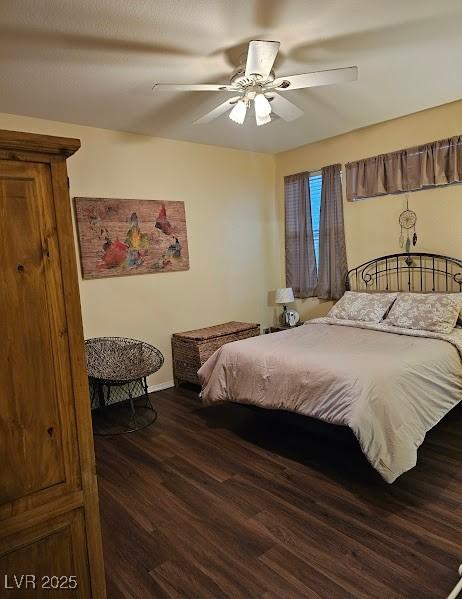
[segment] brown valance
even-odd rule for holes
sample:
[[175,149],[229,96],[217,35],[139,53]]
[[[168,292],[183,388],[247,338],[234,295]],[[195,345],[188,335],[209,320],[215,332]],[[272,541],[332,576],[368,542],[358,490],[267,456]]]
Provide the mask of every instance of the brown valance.
[[364,159],[346,164],[346,191],[348,200],[353,200],[376,196],[424,189],[430,187],[462,182],[462,136],[456,136],[451,138],[441,140],[422,145]]

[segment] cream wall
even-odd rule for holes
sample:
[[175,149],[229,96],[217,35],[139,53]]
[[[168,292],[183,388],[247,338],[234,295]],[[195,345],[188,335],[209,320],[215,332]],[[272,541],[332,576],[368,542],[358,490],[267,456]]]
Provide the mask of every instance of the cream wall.
[[[354,131],[276,155],[276,188],[279,216],[281,283],[284,277],[284,198],[283,179],[285,175],[305,170],[315,171],[326,165],[347,162],[420,144],[455,135],[462,134],[462,101],[459,101]],[[398,241],[400,230],[397,222],[400,212],[405,208],[405,197],[401,195],[390,195],[353,202],[344,201],[345,228],[348,263],[350,268],[374,257],[401,251]],[[457,257],[462,257],[462,185],[453,185],[408,194],[410,207],[417,213],[417,227],[418,241],[415,251],[425,251]],[[331,304],[313,299],[296,302],[302,318],[313,317],[325,313]]]
[[[268,292],[284,282],[284,217],[283,176],[304,170],[317,170],[325,165],[346,162],[462,133],[462,100],[328,139],[274,156],[137,135],[12,115],[0,114],[0,128],[80,138],[83,146],[68,162],[71,196],[180,200],[185,202],[189,243],[190,271],[79,281],[85,337],[119,335],[147,340],[159,346],[167,361],[161,372],[150,378],[150,384],[163,384],[172,380],[170,336],[174,332],[231,320],[255,321],[265,325],[273,323],[276,312],[268,300]],[[355,202],[344,201],[347,253],[350,267],[376,256],[399,251],[397,219],[406,202],[403,195],[379,197]],[[410,207],[417,212],[418,250],[458,256],[462,256],[462,186],[454,185],[410,194]],[[331,303],[310,299],[296,303],[303,319],[326,313]]]
[[279,247],[273,242],[277,234],[277,218],[275,198],[274,157],[268,155],[149,137],[11,115],[0,114],[0,128],[80,138],[83,146],[68,162],[71,196],[176,200],[185,201],[191,270],[185,272],[153,274],[79,281],[85,337],[117,335],[147,340],[160,348],[166,359],[164,367],[149,380],[150,384],[161,384],[172,380],[170,337],[172,333],[232,320],[256,322],[266,325],[273,321],[273,309],[268,307],[268,291],[278,285],[279,276]]

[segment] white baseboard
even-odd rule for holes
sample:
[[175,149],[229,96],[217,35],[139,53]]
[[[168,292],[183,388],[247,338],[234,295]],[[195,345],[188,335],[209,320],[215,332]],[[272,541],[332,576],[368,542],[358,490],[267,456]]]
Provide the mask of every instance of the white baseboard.
[[175,381],[171,380],[170,381],[166,381],[166,382],[148,386],[148,392],[150,393],[170,388],[174,387],[174,382]]

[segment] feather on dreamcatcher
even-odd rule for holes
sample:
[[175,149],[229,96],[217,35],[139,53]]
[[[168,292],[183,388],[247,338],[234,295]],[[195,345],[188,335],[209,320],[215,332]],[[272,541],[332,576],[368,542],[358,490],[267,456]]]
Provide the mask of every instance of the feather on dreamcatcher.
[[406,209],[400,214],[399,219],[399,223],[401,230],[399,241],[400,248],[405,248],[405,252],[408,253],[410,252],[411,242],[411,230],[413,231],[412,240],[412,245],[415,246],[417,242],[416,225],[417,220],[417,216],[415,212],[409,209],[408,201],[408,197],[406,195]]

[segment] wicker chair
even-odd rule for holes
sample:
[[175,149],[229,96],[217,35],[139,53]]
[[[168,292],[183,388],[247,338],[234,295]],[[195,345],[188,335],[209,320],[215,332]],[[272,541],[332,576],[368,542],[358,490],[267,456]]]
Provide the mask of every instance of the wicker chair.
[[[100,337],[90,339],[85,342],[87,366],[91,394],[92,408],[104,409],[110,405],[122,403],[128,404],[130,408],[130,422],[119,419],[118,426],[120,430],[100,430],[95,426],[95,434],[116,434],[124,432],[133,432],[151,424],[157,419],[157,413],[152,406],[148,393],[147,377],[160,369],[164,362],[164,358],[161,352],[153,346],[145,342],[122,337]],[[146,413],[142,419],[136,410],[140,403],[134,401],[141,396],[145,398],[144,411],[149,410],[151,415],[146,418]]]

